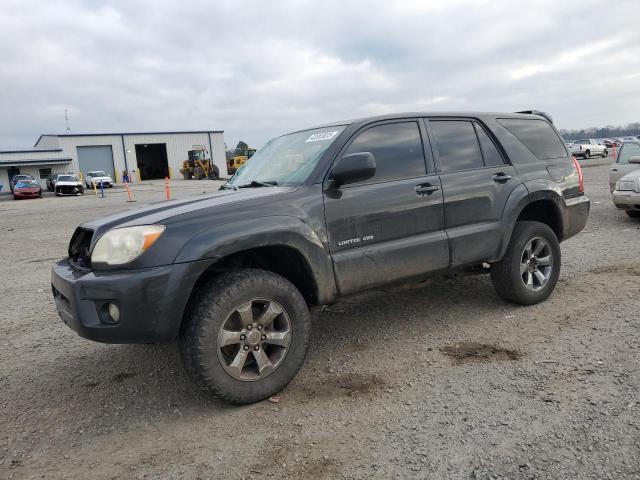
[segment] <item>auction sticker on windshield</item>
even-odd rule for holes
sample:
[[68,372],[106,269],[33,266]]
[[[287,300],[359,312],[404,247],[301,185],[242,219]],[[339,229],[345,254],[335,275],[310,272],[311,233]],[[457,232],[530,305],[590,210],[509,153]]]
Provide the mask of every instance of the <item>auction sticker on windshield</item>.
[[336,131],[332,131],[330,132],[324,132],[312,134],[306,141],[307,142],[322,141],[331,139],[340,132]]

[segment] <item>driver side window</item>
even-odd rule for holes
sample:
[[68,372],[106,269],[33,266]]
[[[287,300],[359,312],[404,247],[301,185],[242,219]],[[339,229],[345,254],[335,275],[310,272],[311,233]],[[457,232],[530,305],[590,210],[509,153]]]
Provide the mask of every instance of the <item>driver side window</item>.
[[370,152],[376,157],[376,173],[374,177],[360,183],[372,183],[424,176],[426,172],[425,162],[420,131],[417,123],[412,121],[379,125],[369,128],[361,133],[355,138],[347,149],[344,155],[361,152]]

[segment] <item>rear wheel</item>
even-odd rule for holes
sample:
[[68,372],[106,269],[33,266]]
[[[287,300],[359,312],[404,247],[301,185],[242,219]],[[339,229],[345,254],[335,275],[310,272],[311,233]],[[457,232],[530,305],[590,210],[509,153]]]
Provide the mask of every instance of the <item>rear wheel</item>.
[[602,157],[605,158],[608,156],[608,151],[605,149],[603,152]]
[[591,151],[587,150],[585,151],[583,156],[585,160],[590,158],[590,152]]
[[190,170],[184,170],[183,174],[183,178],[186,180],[188,180],[192,179],[192,174]]
[[508,248],[502,260],[491,265],[491,277],[494,287],[499,295],[506,300],[523,305],[529,305],[541,302],[549,296],[554,289],[558,279],[561,263],[561,253],[558,240],[552,229],[545,224],[538,222],[522,221],[516,223]]
[[267,398],[279,392],[291,381],[303,363],[308,345],[310,329],[310,317],[306,302],[294,285],[284,278],[271,272],[253,269],[243,269],[223,274],[207,282],[193,292],[191,302],[188,306],[180,337],[181,356],[186,369],[199,385],[216,396],[230,403],[241,404],[253,403]]

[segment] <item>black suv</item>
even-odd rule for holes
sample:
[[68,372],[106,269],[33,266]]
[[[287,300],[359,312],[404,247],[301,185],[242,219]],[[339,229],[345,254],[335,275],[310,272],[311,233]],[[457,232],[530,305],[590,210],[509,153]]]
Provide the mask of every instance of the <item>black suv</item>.
[[309,307],[331,303],[343,296],[384,285],[421,279],[431,274],[485,265],[501,298],[526,305],[543,301],[554,289],[561,268],[560,242],[584,229],[591,203],[584,194],[580,168],[546,114],[531,111],[515,114],[461,113],[415,113],[390,115],[333,123],[284,135],[268,142],[216,193],[148,206],[79,225],[70,242],[68,256],[53,267],[52,281],[57,310],[65,323],[85,338],[111,343],[144,343],[178,338],[185,367],[204,388],[232,403],[256,402],[278,392],[292,379],[304,361],[310,332]]

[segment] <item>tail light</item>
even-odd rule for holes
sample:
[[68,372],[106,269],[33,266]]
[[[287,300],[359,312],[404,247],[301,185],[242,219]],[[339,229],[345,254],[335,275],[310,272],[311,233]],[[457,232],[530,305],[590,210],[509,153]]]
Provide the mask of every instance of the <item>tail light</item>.
[[579,183],[578,188],[579,192],[583,193],[584,191],[584,183],[582,169],[577,160],[576,157],[572,157],[573,163],[576,170],[578,174],[578,181]]

